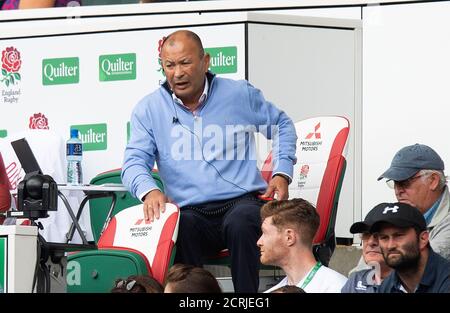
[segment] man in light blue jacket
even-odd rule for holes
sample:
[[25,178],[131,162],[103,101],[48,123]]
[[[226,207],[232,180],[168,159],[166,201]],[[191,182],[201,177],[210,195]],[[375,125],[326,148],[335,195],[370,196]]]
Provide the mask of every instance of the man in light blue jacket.
[[[202,266],[206,258],[227,247],[230,251],[233,283],[236,292],[256,292],[258,288],[259,253],[256,243],[260,235],[260,220],[259,211],[264,202],[260,197],[271,197],[276,194],[278,199],[288,199],[288,185],[292,178],[297,138],[294,125],[289,117],[271,103],[265,100],[261,92],[246,81],[238,81],[217,77],[208,71],[210,58],[204,51],[200,38],[193,32],[182,30],[173,33],[166,38],[161,49],[161,61],[167,80],[160,88],[143,98],[134,109],[131,118],[131,137],[126,149],[121,178],[132,194],[144,202],[144,215],[146,219],[159,218],[160,212],[164,212],[164,204],[170,199],[180,206],[181,212],[176,258],[175,262]],[[273,175],[268,185],[263,179],[257,165],[255,138],[257,131],[272,140],[273,166]],[[165,195],[158,189],[150,172],[156,162],[165,187]]]

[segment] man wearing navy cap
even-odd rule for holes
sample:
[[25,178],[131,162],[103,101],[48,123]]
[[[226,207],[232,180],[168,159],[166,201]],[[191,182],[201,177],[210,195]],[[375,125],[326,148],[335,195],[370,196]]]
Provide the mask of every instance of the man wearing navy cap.
[[421,144],[414,144],[416,145],[407,146],[398,151],[395,155],[390,166],[377,180],[387,179],[387,184],[395,190],[396,197],[399,202],[406,203],[417,208],[424,216],[429,234],[429,240],[433,250],[450,261],[450,208],[449,193],[446,178],[444,174],[444,163],[440,156],[431,147]]
[[383,279],[384,279],[389,275],[392,270],[386,263],[383,257],[379,243],[378,234],[370,233],[369,230],[372,223],[374,210],[370,210],[363,221],[354,223],[350,228],[350,232],[353,234],[361,234],[362,250],[362,254],[360,264],[350,274],[346,283],[341,290],[342,293],[376,293]]
[[429,243],[429,234],[424,217],[420,211],[414,207],[404,203],[396,203],[381,203],[369,212],[370,218],[358,223],[361,229],[366,229],[373,234],[377,234],[381,250],[386,264],[394,270],[382,283],[377,292],[382,293],[450,293],[450,262],[434,252]]

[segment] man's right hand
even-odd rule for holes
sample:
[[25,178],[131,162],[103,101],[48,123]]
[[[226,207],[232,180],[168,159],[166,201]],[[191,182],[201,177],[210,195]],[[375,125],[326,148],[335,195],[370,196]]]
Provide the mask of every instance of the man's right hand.
[[154,218],[159,219],[160,211],[164,214],[165,209],[165,205],[168,201],[168,199],[160,190],[156,189],[146,194],[144,198],[144,217],[146,221],[153,222]]

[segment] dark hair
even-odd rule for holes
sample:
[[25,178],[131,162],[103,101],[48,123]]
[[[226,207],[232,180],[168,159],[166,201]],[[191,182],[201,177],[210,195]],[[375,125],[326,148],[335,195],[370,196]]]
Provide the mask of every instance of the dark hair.
[[312,204],[306,200],[299,198],[288,200],[272,201],[265,204],[261,209],[261,221],[271,216],[272,218],[273,225],[280,229],[288,226],[296,228],[301,235],[302,242],[306,245],[311,245],[320,223],[320,217]]
[[[415,226],[411,227],[415,230],[416,236],[416,240],[418,244],[420,241],[420,234],[421,236],[422,232],[429,231],[426,229],[424,230],[419,227],[415,225]],[[430,248],[431,248],[430,240],[428,240],[427,247]]]
[[182,34],[192,40],[197,47],[199,51],[199,55],[202,59],[205,53],[200,37],[195,33],[191,31],[187,30],[179,30],[169,34],[166,38],[165,37],[161,46],[161,51],[166,43],[169,42],[173,42],[173,37],[176,35]]
[[286,285],[272,291],[271,293],[306,293],[303,289],[294,285]]
[[183,264],[174,264],[169,270],[166,277],[165,286],[169,284],[171,285],[171,292],[176,293],[223,293],[218,282],[214,276],[208,271],[202,268]]
[[122,279],[117,279],[113,288],[110,293],[162,293],[163,289],[162,285],[154,278],[150,276],[146,275],[142,275],[138,276],[134,275],[130,275],[126,280]]

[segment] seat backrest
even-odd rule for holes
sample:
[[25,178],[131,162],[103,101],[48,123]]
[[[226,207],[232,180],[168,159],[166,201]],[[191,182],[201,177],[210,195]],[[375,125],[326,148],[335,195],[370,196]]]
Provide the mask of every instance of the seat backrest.
[[349,122],[346,118],[338,116],[321,116],[300,121],[295,124],[298,138],[297,145],[297,163],[294,167],[294,176],[289,192],[291,197],[300,197],[306,199],[315,205],[318,212],[321,218],[321,222],[313,243],[319,243],[324,242],[327,238],[327,234],[334,233],[335,220],[337,211],[337,204],[340,191],[345,170],[346,143],[348,138],[349,128]]
[[[297,162],[294,166],[293,180],[289,187],[289,198],[302,198],[307,200],[315,206],[321,218],[321,222],[314,240],[315,245],[325,242],[334,232],[337,209],[337,204],[342,183],[345,172],[346,160],[345,161],[346,149],[346,143],[348,138],[349,128],[349,122],[345,117],[335,116],[321,116],[303,120],[295,123],[296,132],[298,137],[297,142]],[[270,154],[262,168],[262,176],[266,178],[271,177],[270,161],[272,157]]]
[[[95,242],[98,242],[108,213],[111,205],[112,199],[110,198],[100,198],[89,200],[91,228]],[[138,199],[134,198],[129,192],[116,192],[116,203],[112,215],[112,217],[126,208],[137,205],[141,203]],[[120,168],[98,174],[97,176],[92,179],[90,183],[96,185],[100,185],[110,183],[116,183],[121,184],[121,169]],[[162,182],[157,171],[153,171],[152,176],[159,188],[164,191]]]
[[118,213],[113,217],[100,238],[98,244],[98,249],[113,249],[131,251],[135,252],[142,256],[146,262],[150,274],[162,284],[163,284],[171,259],[178,232],[179,216],[179,210],[177,206],[167,202],[165,212],[161,214],[160,218],[151,223],[144,220],[143,209],[143,204],[130,207]]

